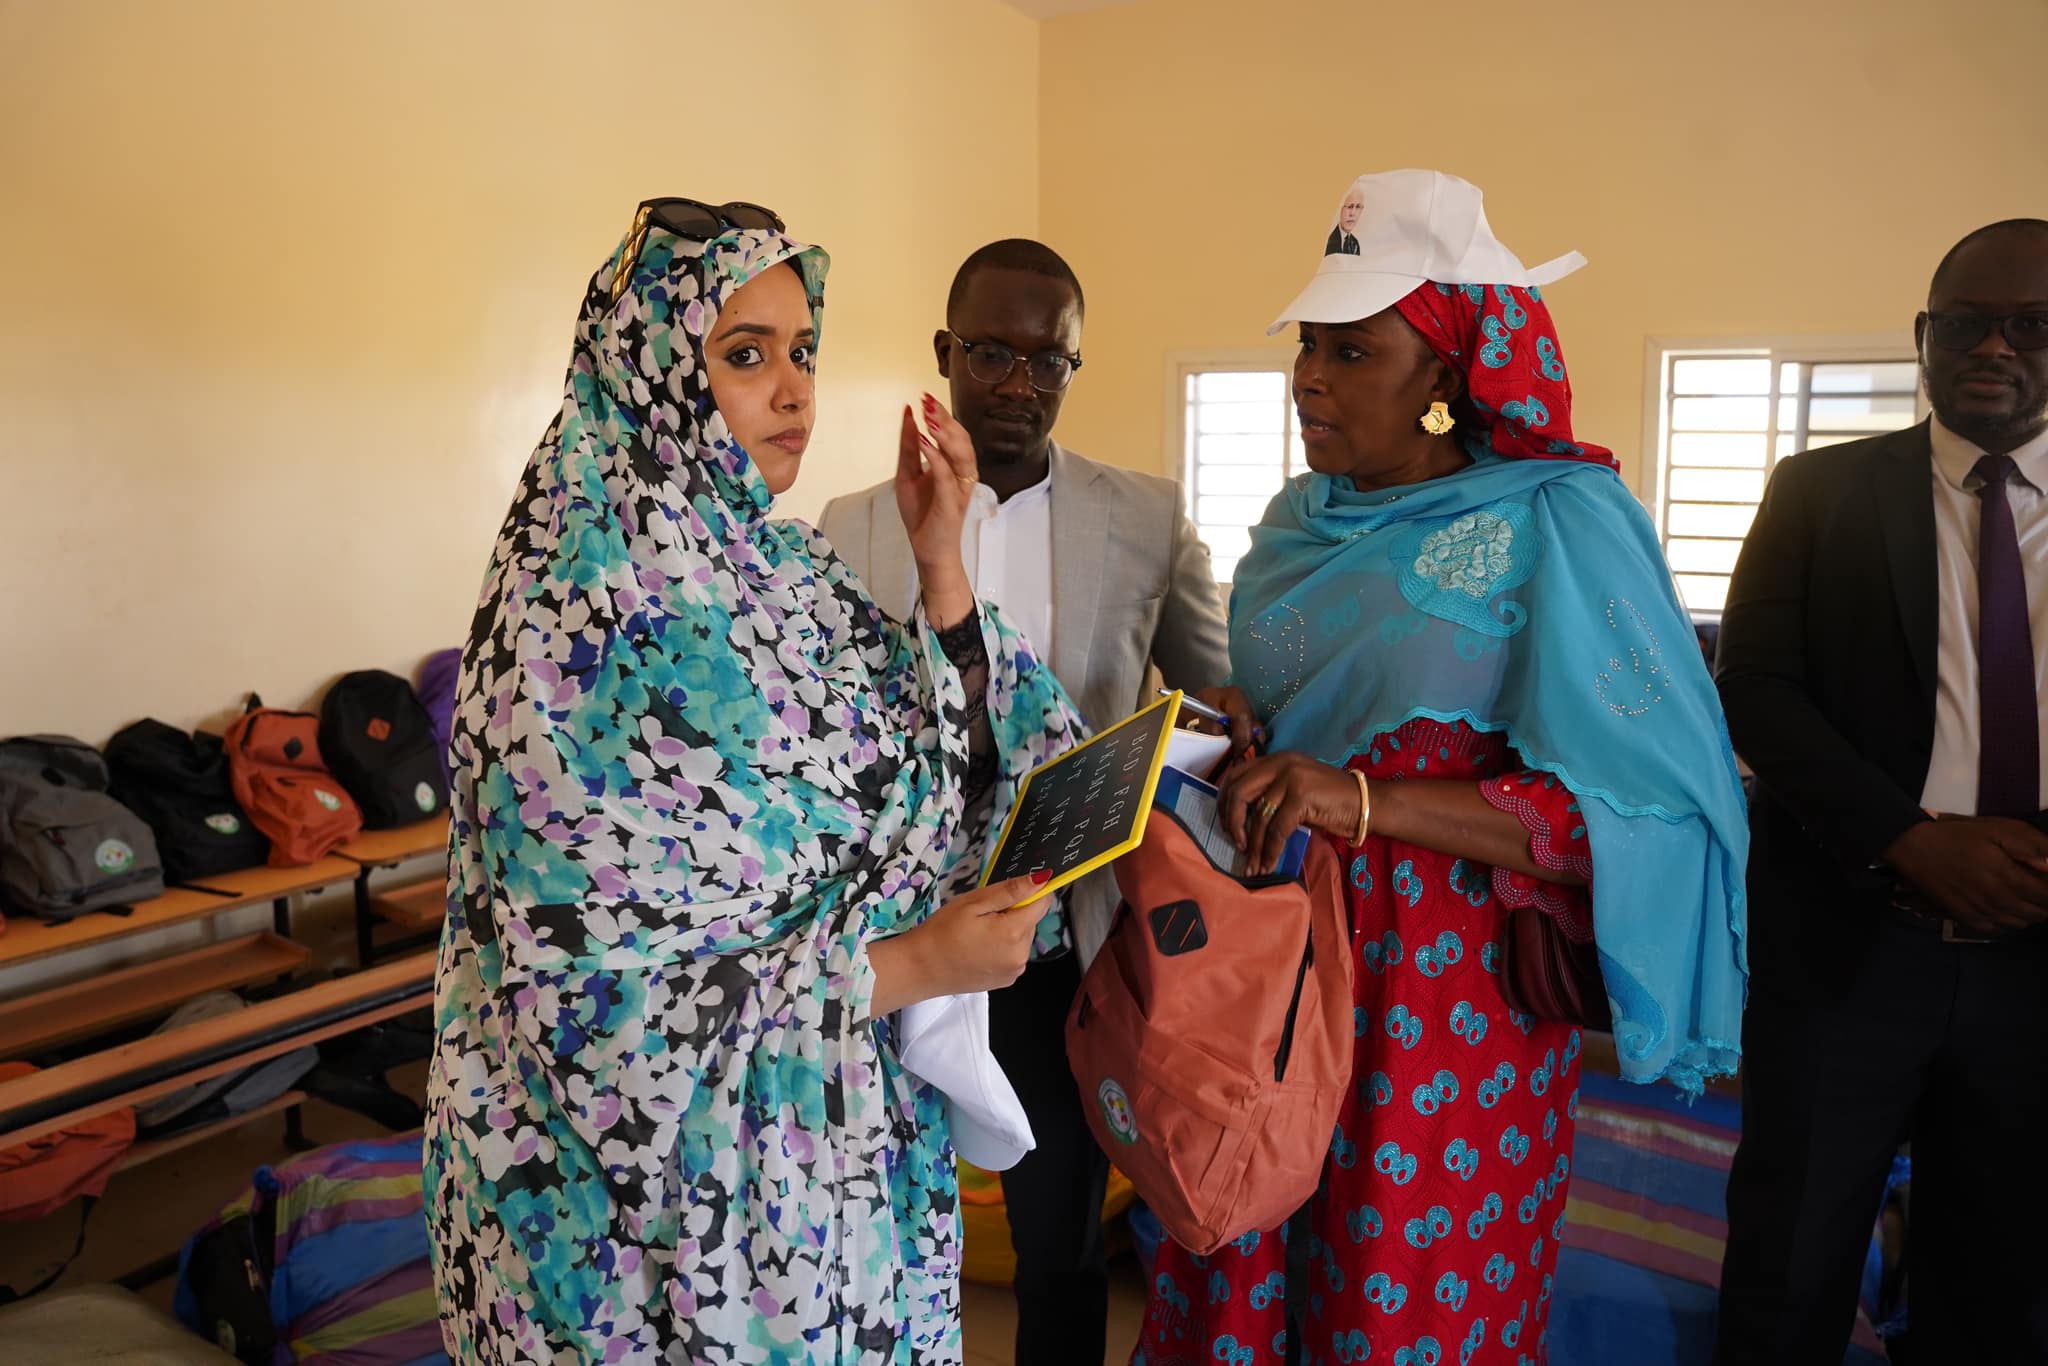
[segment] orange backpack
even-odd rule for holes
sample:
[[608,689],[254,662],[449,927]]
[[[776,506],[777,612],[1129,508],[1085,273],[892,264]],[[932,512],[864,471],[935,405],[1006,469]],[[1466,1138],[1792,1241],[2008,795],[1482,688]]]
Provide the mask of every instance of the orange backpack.
[[[136,1120],[133,1108],[123,1107],[99,1113],[67,1127],[0,1151],[0,1221],[33,1220],[49,1215],[78,1197],[95,1198],[103,1193],[121,1160],[136,1140]],[[0,1082],[11,1081],[39,1071],[32,1063],[0,1061]]]
[[236,800],[258,829],[271,841],[268,863],[275,867],[298,866],[316,861],[361,831],[364,821],[359,807],[323,763],[318,744],[318,718],[312,714],[265,708],[252,694],[248,710],[229,727],[225,737],[231,782]]
[[1251,1231],[1278,1229],[1317,1189],[1343,1096],[1351,1083],[1354,1027],[1349,921],[1337,857],[1323,838],[1312,838],[1301,881],[1247,886],[1214,865],[1168,809],[1153,809],[1142,844],[1113,865],[1123,901],[1107,940],[1085,977],[1067,1026],[1068,1055],[1096,1139],[1179,1244],[1202,1256]]
[[[42,1219],[79,1198],[82,1202],[78,1234],[71,1251],[36,1283],[22,1290],[0,1285],[0,1306],[43,1292],[56,1282],[83,1250],[87,1224],[93,1208],[138,1137],[136,1114],[132,1108],[122,1107],[99,1113],[33,1139],[0,1150],[0,1221],[30,1221]],[[0,1084],[37,1073],[32,1063],[0,1061]]]

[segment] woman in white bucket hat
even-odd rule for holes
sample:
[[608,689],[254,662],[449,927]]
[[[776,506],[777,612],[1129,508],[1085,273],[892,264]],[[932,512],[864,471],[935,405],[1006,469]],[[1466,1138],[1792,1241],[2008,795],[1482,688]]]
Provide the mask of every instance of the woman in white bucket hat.
[[[1250,1234],[1209,1258],[1163,1247],[1137,1363],[1389,1362],[1399,1366],[1516,1366],[1544,1360],[1579,1093],[1580,1023],[1612,1023],[1623,1076],[1691,1091],[1735,1066],[1744,987],[1746,811],[1718,703],[1647,515],[1618,479],[1611,453],[1573,438],[1570,385],[1541,287],[1584,264],[1576,253],[1529,269],[1491,234],[1476,186],[1434,171],[1361,176],[1316,274],[1273,327],[1299,326],[1293,388],[1310,468],[1274,498],[1236,575],[1230,619],[1233,687],[1212,692],[1242,742],[1263,723],[1273,752],[1242,758],[1225,783],[1223,821],[1263,870],[1298,823],[1332,840],[1348,868],[1357,1031],[1354,1093],[1341,1112],[1318,1196],[1285,1228]],[[1577,958],[1572,982],[1543,981],[1531,942]]]

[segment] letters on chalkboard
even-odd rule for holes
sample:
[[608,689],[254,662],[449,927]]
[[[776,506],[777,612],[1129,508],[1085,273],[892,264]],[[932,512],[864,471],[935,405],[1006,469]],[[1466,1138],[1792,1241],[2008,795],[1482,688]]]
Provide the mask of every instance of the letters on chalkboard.
[[1029,774],[986,877],[989,882],[1042,870],[1053,871],[1050,888],[1062,886],[1134,847],[1142,837],[1155,786],[1178,709],[1178,695],[1171,695]]

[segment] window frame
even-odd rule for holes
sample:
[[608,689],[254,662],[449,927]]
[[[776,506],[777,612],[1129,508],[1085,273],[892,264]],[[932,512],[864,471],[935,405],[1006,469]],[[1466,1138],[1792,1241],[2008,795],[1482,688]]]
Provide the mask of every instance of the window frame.
[[[1197,471],[1187,426],[1187,385],[1190,377],[1205,373],[1278,373],[1291,379],[1294,344],[1285,338],[1276,338],[1276,344],[1258,348],[1195,349],[1171,352],[1166,359],[1164,385],[1165,394],[1163,431],[1169,444],[1166,468],[1174,471],[1182,486],[1183,510],[1199,534],[1201,525],[1196,515]],[[1283,404],[1283,465],[1296,435],[1292,398]]]
[[[1661,550],[1669,556],[1667,521],[1671,475],[1669,454],[1673,359],[1768,359],[1772,381],[1770,420],[1775,425],[1777,386],[1784,365],[1874,364],[1917,360],[1917,350],[1911,330],[1854,334],[1761,334],[1726,336],[1649,336],[1645,340],[1641,459],[1637,463],[1633,491],[1651,515]],[[1778,462],[1773,427],[1765,435],[1765,487]],[[1718,622],[1722,611],[1687,606],[1688,615],[1697,622]],[[1915,393],[1915,422],[1924,421],[1929,410],[1923,388]]]

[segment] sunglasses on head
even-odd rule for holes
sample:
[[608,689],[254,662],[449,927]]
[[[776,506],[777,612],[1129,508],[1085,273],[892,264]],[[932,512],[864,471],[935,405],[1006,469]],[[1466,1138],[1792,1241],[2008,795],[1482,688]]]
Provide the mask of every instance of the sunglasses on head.
[[2030,311],[2003,316],[1975,313],[1930,312],[1926,314],[1929,341],[1944,350],[1967,351],[1974,349],[1996,328],[2015,351],[2028,351],[2048,348],[2048,312]]
[[763,230],[778,233],[785,231],[783,222],[771,209],[738,200],[715,206],[684,197],[664,197],[643,201],[638,207],[611,284],[610,297],[614,305],[623,296],[650,229],[656,228],[689,241],[710,241],[731,230]]

